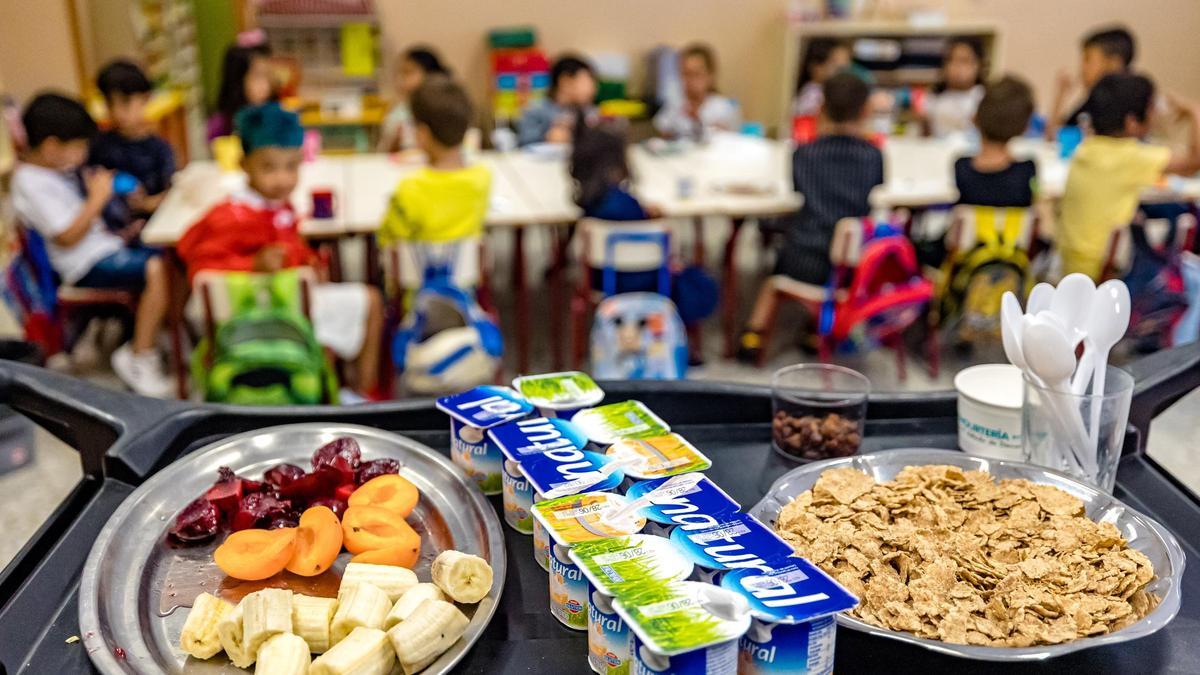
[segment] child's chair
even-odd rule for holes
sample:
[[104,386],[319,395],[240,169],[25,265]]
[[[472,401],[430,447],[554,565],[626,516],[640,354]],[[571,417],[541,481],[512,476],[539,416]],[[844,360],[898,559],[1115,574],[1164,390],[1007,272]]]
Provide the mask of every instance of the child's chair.
[[[579,223],[582,269],[570,306],[572,318],[572,361],[576,368],[581,367],[586,349],[586,318],[600,300],[617,294],[617,273],[654,273],[656,277],[656,288],[659,295],[670,296],[670,228],[663,220],[613,222],[584,217]],[[601,288],[596,289],[593,285],[591,270],[601,270]]]
[[70,351],[89,319],[107,313],[116,313],[129,325],[136,312],[139,295],[135,289],[97,289],[60,285],[50,264],[43,239],[36,231],[18,223],[16,227],[18,251],[6,274],[5,295],[20,313],[26,339],[38,344],[46,358],[56,354]]

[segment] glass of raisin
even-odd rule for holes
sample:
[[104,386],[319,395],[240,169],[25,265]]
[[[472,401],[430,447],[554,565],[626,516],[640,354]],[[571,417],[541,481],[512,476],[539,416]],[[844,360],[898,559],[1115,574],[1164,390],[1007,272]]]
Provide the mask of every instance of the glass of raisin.
[[793,460],[808,461],[848,456],[857,453],[862,441],[870,383],[864,375],[852,369],[831,364],[807,363],[782,368],[772,375],[773,416],[772,421],[772,445],[776,451]]

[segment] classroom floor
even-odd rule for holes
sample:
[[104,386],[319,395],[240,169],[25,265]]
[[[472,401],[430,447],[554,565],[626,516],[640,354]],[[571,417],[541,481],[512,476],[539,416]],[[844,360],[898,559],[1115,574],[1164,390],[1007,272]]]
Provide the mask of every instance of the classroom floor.
[[[39,428],[34,435],[34,461],[22,468],[0,476],[0,521],[5,523],[6,536],[0,539],[0,567],[8,563],[76,483],[81,475],[77,456],[71,448]],[[719,321],[715,317],[707,322],[703,337],[705,365],[688,373],[694,379],[767,385],[774,369],[797,362],[815,360],[796,348],[794,333],[800,317],[794,308],[781,315],[778,334],[767,365],[759,369],[719,358],[722,344]],[[1153,422],[1149,442],[1149,454],[1194,491],[1200,494],[1200,462],[1195,461],[1196,418],[1200,418],[1200,390],[1180,400]],[[837,358],[838,362],[866,373],[876,391],[926,391],[950,389],[954,374],[967,364],[1002,361],[1003,355],[995,351],[965,357],[944,349],[939,376],[930,378],[922,361],[915,357],[909,357],[906,380],[900,382],[891,352],[879,350],[860,355]],[[738,308],[748,309],[764,270],[769,268],[753,227],[748,227],[738,251],[739,285]],[[115,389],[122,387],[107,365],[107,350],[115,346],[109,338],[107,347],[99,353],[86,354],[78,374],[100,385]],[[508,290],[511,282],[507,269],[498,267],[492,280],[507,338],[512,339],[515,319]],[[531,371],[544,372],[552,367],[546,324],[535,320],[531,348]],[[549,296],[541,269],[534,265],[529,276],[535,317],[554,316],[540,308],[549,308]],[[723,243],[727,225],[714,219],[706,224],[707,269],[717,270],[717,255]],[[548,235],[535,229],[527,238],[529,261],[547,260]],[[362,251],[352,245],[343,248],[344,265],[350,278],[361,276]],[[493,234],[488,243],[494,260],[509,260],[509,239],[502,232]],[[0,316],[0,334],[12,334],[16,327]],[[510,345],[507,366],[510,373],[515,370],[515,359]],[[560,314],[565,335],[566,308]],[[691,251],[690,242],[684,241],[684,250]]]

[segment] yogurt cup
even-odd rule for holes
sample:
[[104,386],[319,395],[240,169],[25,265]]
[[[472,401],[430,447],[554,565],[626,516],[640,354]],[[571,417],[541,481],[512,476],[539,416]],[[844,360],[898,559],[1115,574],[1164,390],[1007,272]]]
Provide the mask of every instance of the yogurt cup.
[[670,433],[670,426],[639,401],[630,400],[581,410],[572,418],[572,422],[579,426],[592,442],[601,446],[607,446],[623,438],[637,439],[658,437]]
[[587,373],[576,371],[564,372],[518,377],[513,382],[513,387],[538,408],[540,414],[545,417],[570,419],[578,411],[598,404],[604,397],[604,392]]
[[[703,477],[686,492],[655,496],[650,504],[642,507],[638,512],[649,520],[647,531],[662,536],[668,536],[671,529],[679,525],[709,525],[724,514],[737,512],[741,506],[707,477]],[[625,495],[632,499],[640,499],[666,482],[669,478],[639,481],[628,488]]]
[[503,463],[503,495],[502,499],[505,522],[514,530],[523,534],[531,534],[533,530],[533,519],[531,511],[533,502],[533,490],[524,476],[519,470],[519,466],[516,462],[506,459]]
[[768,563],[764,569],[738,569],[725,574],[721,580],[721,586],[741,595],[749,605],[753,620],[750,630],[739,640],[740,656],[739,671],[768,675],[803,673],[814,675],[827,675],[833,671],[836,625],[833,614],[855,607],[858,600],[827,574],[804,559],[795,556]]
[[622,619],[616,612],[613,606],[613,597],[602,593],[589,584],[588,623],[588,664],[592,671],[601,675],[624,675],[630,672],[630,643],[629,632]]
[[646,524],[645,518],[636,515],[614,523],[606,518],[609,514],[627,505],[629,500],[621,495],[605,492],[590,492],[537,502],[533,507],[534,517],[545,529],[553,543],[569,547],[586,542],[613,537],[622,537],[640,532]]
[[715,584],[725,571],[743,568],[768,569],[768,561],[786,558],[793,554],[792,547],[752,516],[741,513],[726,513],[718,517],[702,514],[706,518],[697,518],[694,523],[681,524],[671,531],[670,539],[697,567],[695,579]]
[[571,448],[567,450],[558,450],[524,457],[519,463],[520,470],[536,491],[550,497],[618,489],[624,479],[623,469],[613,467],[615,460],[603,454]]
[[667,435],[640,439],[627,438],[618,440],[609,447],[605,454],[620,459],[636,460],[636,463],[630,465],[625,468],[626,476],[631,479],[638,480],[668,477],[684,473],[706,470],[711,467],[711,460],[678,434],[672,433]]
[[550,554],[549,586],[550,608],[552,615],[568,628],[581,631],[588,630],[589,604],[588,584],[580,569],[569,557],[569,548],[555,543]]
[[533,412],[533,406],[522,398],[513,389],[488,385],[479,387],[450,396],[437,399],[436,406],[451,417],[451,458],[477,485],[487,495],[500,494],[503,490],[503,455],[485,430],[524,417]]
[[[532,527],[533,553],[535,561],[542,569],[548,572],[550,568],[549,564],[549,560],[551,548],[551,542],[550,537],[545,527],[537,518],[532,518]],[[534,503],[544,501],[543,496],[535,492],[533,496]]]
[[489,438],[507,458],[519,462],[544,453],[556,451],[582,450],[588,446],[587,436],[575,425],[565,419],[549,418],[543,416],[526,418],[493,427],[488,432]]
[[999,459],[1022,461],[1022,410],[1024,394],[1023,371],[1012,364],[981,364],[964,369],[955,375],[954,384],[957,391],[958,443],[961,449],[970,454]]
[[673,675],[704,675],[736,672],[738,653],[738,640],[750,626],[750,613],[746,600],[740,595],[710,584],[686,581],[678,581],[664,584],[645,583],[631,593],[624,593],[615,600],[614,607],[631,631],[630,651],[633,673],[669,673]]

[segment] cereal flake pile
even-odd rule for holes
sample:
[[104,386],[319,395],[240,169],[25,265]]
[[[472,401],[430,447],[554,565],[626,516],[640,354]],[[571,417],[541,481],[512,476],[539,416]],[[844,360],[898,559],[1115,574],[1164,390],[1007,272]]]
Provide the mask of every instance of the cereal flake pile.
[[1056,644],[1117,630],[1143,618],[1160,600],[1144,588],[1155,577],[1152,565],[1144,554],[1130,548],[1112,524],[1089,521],[1079,499],[1055,487],[1018,480],[996,481],[986,472],[934,465],[905,468],[893,481],[880,484],[863,472],[851,468],[828,469],[813,487],[783,508],[775,528],[800,554],[829,573],[861,600],[851,615],[877,626],[952,643],[1008,647]]

